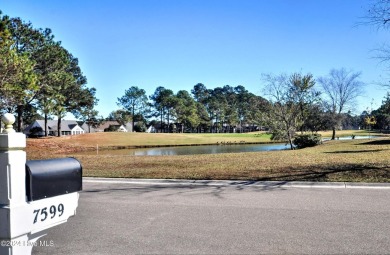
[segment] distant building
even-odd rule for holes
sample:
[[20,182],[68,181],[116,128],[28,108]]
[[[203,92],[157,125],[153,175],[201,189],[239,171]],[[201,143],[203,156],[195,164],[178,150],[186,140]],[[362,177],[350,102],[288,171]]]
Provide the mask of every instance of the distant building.
[[94,128],[95,127],[90,126],[89,127],[87,123],[85,123],[81,126],[85,131],[87,133],[106,132],[132,132],[132,128],[131,123],[127,123],[126,125],[121,125],[119,122],[115,121],[104,121],[103,124],[100,125]]
[[157,132],[156,128],[152,125],[151,125],[147,128],[146,133],[156,133]]
[[[84,134],[85,132],[78,124],[76,121],[62,120],[61,121],[61,135],[75,135]],[[43,120],[37,120],[30,125],[22,132],[28,136],[45,136],[45,129],[44,125],[45,121]],[[48,120],[47,123],[47,131],[49,136],[57,136],[58,134],[58,121],[56,120]]]

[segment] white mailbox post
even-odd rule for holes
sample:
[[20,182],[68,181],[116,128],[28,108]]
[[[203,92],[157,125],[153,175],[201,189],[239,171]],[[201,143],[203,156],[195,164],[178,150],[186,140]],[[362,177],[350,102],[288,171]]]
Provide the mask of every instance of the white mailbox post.
[[[46,197],[45,190],[37,192],[35,190],[42,188],[33,186],[36,185],[45,186],[44,183],[51,184],[50,176],[46,177],[45,169],[41,170],[38,174],[32,172],[32,175],[37,174],[29,179],[37,178],[41,181],[33,182],[31,179],[28,184],[29,174],[26,170],[26,153],[24,149],[26,146],[26,139],[24,133],[17,133],[13,130],[12,125],[15,121],[14,115],[9,114],[5,114],[2,119],[5,125],[5,129],[0,135],[0,255],[19,255],[31,254],[32,248],[37,245],[39,238],[45,235],[44,230],[65,222],[70,217],[75,215],[78,204],[79,193],[70,190],[69,194],[65,187],[63,191],[56,194],[48,188],[50,194]],[[54,180],[54,185],[60,186],[58,180]],[[46,166],[41,168],[49,168],[50,161]],[[81,173],[80,175],[80,186],[81,184]],[[34,199],[35,193],[34,192],[38,193]]]

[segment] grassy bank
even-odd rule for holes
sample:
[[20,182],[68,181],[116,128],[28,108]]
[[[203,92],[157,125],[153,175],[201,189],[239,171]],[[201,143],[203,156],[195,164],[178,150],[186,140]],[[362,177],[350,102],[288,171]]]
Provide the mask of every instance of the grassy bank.
[[[223,143],[267,143],[271,142],[271,135],[264,132],[258,132],[239,134],[240,133],[212,134],[178,134],[174,133],[170,134],[162,133],[120,133],[114,132],[112,133],[97,133],[74,136],[66,136],[59,138],[55,137],[51,137],[47,139],[28,139],[29,146],[36,148],[39,152],[39,148],[48,148],[57,153],[68,152],[72,151],[95,150],[97,146],[101,149],[136,148],[139,147],[152,147],[180,145],[220,144]],[[338,131],[337,136],[341,137],[355,135],[368,135],[369,133],[365,131],[348,131]],[[331,131],[326,132],[320,132],[323,137],[331,137]]]
[[[69,138],[36,139],[28,140],[27,154],[29,159],[75,156],[82,162],[85,176],[114,177],[147,178],[209,179],[251,180],[340,181],[390,182],[390,139],[335,141],[329,141],[320,146],[300,150],[288,151],[239,153],[206,155],[172,156],[139,156],[117,155],[78,155],[77,151],[92,148],[99,142],[102,146],[135,146],[173,144],[184,144],[230,142],[245,140],[247,142],[269,141],[269,136],[264,134],[238,134],[233,135],[227,134],[195,134],[191,135],[179,134],[124,134],[113,133],[109,134],[101,134],[87,135]],[[358,135],[365,135],[361,131]],[[350,131],[345,135],[351,135]]]

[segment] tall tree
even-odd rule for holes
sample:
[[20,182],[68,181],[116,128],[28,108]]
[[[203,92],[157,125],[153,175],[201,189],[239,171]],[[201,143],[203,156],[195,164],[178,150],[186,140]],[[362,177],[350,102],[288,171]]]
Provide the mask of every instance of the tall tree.
[[[1,86],[2,91],[1,96],[3,102],[7,101],[9,106],[16,109],[9,109],[17,112],[18,131],[21,131],[23,113],[31,104],[38,105],[45,116],[46,121],[49,114],[56,114],[58,118],[58,134],[61,135],[61,118],[67,112],[77,111],[94,103],[86,95],[90,92],[86,87],[86,78],[82,73],[78,64],[78,60],[62,47],[60,42],[55,42],[50,29],[35,29],[30,22],[25,22],[18,18],[10,18],[0,14],[0,36],[4,37],[7,33],[7,40],[2,38],[0,41],[5,42],[10,42],[7,52],[2,44],[2,57],[7,55],[7,61],[3,61],[3,69],[13,66],[14,74],[7,73],[7,79],[13,78],[14,82],[7,81],[7,85]],[[13,99],[9,98],[12,91]],[[9,64],[11,59],[13,64]]]
[[188,92],[184,90],[179,90],[176,96],[177,102],[175,107],[175,111],[177,116],[177,120],[181,125],[181,131],[179,132],[184,132],[185,127],[190,128],[191,130],[198,126],[200,123],[200,118],[198,114],[197,103],[191,96]]
[[[57,87],[59,94],[63,97],[67,99],[65,100],[60,99],[58,102],[58,107],[62,107],[65,113],[70,112],[78,112],[85,108],[92,108],[97,102],[95,96],[96,88],[87,88],[87,78],[83,74],[79,65],[78,59],[66,50],[64,49],[65,54],[67,59],[64,72],[63,77],[59,84],[60,86]],[[61,120],[63,116],[61,113],[57,115],[58,121],[58,127],[60,128]],[[61,134],[61,130],[58,130],[59,137]]]
[[209,126],[211,119],[210,121],[210,116],[205,105],[199,102],[196,102],[196,109],[197,115],[199,118],[199,126],[198,124],[197,131],[198,133],[207,132],[207,129],[208,131],[210,126]]
[[201,83],[197,83],[191,91],[191,94],[192,92],[194,98],[197,102],[204,103],[205,103],[209,96],[209,91],[204,84]]
[[22,53],[18,54],[15,43],[12,39],[12,36],[8,28],[8,20],[5,18],[0,16],[0,57],[1,55],[0,64],[0,105],[5,108],[10,112],[17,111],[17,119],[18,131],[21,132],[23,107],[29,104],[34,97],[39,88],[37,84],[37,78],[34,69],[35,64],[26,53]]
[[293,138],[296,132],[303,125],[304,121],[302,113],[302,105],[306,105],[308,96],[311,93],[315,83],[311,75],[310,74],[303,76],[299,74],[295,74],[288,76],[284,74],[277,76],[269,75],[263,75],[263,79],[265,83],[265,89],[266,93],[270,98],[270,102],[268,112],[268,125],[271,130],[273,139],[278,140],[287,140],[290,145],[290,148],[293,149]]
[[377,121],[376,128],[381,129],[390,129],[390,93],[388,92],[382,102],[382,105],[376,110],[372,111],[372,115],[375,116],[375,117]]
[[157,87],[153,95],[150,96],[150,99],[153,101],[152,105],[155,110],[154,116],[160,116],[160,129],[162,133],[163,131],[163,121],[165,114],[167,119],[168,132],[170,132],[170,121],[176,101],[173,91],[169,89],[167,89],[161,86],[160,86],[158,87]]
[[[5,20],[7,24],[7,29],[9,29],[13,43],[12,47],[16,52],[19,56],[23,56],[27,58],[35,64],[34,69],[36,72],[38,62],[35,58],[35,53],[45,42],[53,39],[54,37],[51,33],[51,29],[45,29],[45,30],[33,28],[31,22],[25,22],[18,18],[10,18],[4,15],[3,20]],[[20,133],[23,124],[22,121],[22,116],[25,109],[29,107],[29,104],[33,103],[37,96],[40,92],[40,85],[39,80],[37,84],[39,87],[39,89],[35,89],[33,93],[28,97],[25,98],[24,102],[14,106],[17,108],[15,110],[17,114],[17,128]]]
[[[59,44],[54,44],[49,47],[48,52],[49,57],[45,60],[49,60],[48,63],[52,63],[52,68],[45,74],[44,78],[41,72],[42,91],[41,89],[40,104],[44,109],[54,114],[58,118],[57,131],[58,136],[61,136],[61,125],[62,119],[69,111],[75,114],[79,114],[88,107],[90,111],[97,102],[95,95],[95,88],[86,88],[87,79],[82,73],[78,63],[78,59],[76,58]],[[54,59],[54,63],[50,61]]]
[[242,123],[245,123],[252,126],[250,128],[251,131],[255,131],[256,126],[260,127],[258,128],[263,128],[265,124],[265,118],[267,110],[269,106],[269,102],[265,98],[249,93],[247,100],[247,103],[245,103],[244,117]]
[[203,127],[203,130],[210,128],[210,132],[212,132],[212,128],[213,112],[211,108],[210,109],[210,104],[211,100],[210,99],[212,90],[207,89],[207,87],[202,83],[197,83],[191,91],[192,94],[195,100],[198,104],[197,103],[198,115],[200,116],[201,120],[201,125],[202,127],[200,127],[199,132],[201,132],[202,128]]
[[313,109],[312,105],[320,103],[320,92],[313,89],[316,83],[312,75],[308,74],[303,76],[299,73],[295,73],[290,76],[290,83],[289,94],[293,95],[294,101],[298,104],[300,117],[302,124],[300,127],[302,133],[305,126],[306,121],[312,113],[309,111]]
[[146,95],[146,91],[135,86],[131,87],[125,91],[125,95],[120,98],[116,99],[118,100],[117,105],[122,107],[131,113],[132,119],[132,130],[134,130],[134,117],[139,114],[143,115],[146,111],[148,103],[148,99]]
[[67,96],[68,95],[67,91],[71,90],[70,87],[73,87],[75,80],[74,82],[74,77],[69,73],[64,71],[58,75],[56,82],[53,87],[55,88],[55,92],[50,95],[54,103],[53,111],[57,118],[57,134],[59,138],[62,134],[62,118],[64,118],[67,112],[67,107],[72,100],[72,98]]
[[340,126],[343,117],[342,113],[349,110],[348,106],[352,106],[358,96],[362,95],[363,91],[364,83],[359,80],[361,73],[357,72],[348,71],[344,68],[339,69],[332,69],[327,77],[319,77],[318,81],[322,88],[328,110],[331,115],[331,120],[334,124],[332,128],[332,139],[334,140],[336,136],[336,130],[338,126]]
[[58,102],[54,97],[57,94],[61,92],[58,89],[58,81],[60,77],[64,75],[65,70],[69,60],[66,53],[60,44],[52,41],[49,41],[32,54],[37,63],[36,68],[36,72],[38,76],[38,82],[40,87],[40,91],[37,96],[37,103],[38,107],[44,115],[45,136],[48,136],[47,121],[50,115],[54,114],[55,107]]
[[173,118],[175,113],[174,110],[177,103],[177,99],[172,90],[168,89],[162,92],[163,104],[165,108],[167,116],[167,120],[168,132],[172,132],[170,122],[172,118]]
[[[116,121],[120,124],[125,126],[125,125],[133,119],[133,116],[127,110],[119,109],[120,110],[112,111],[107,118],[107,120],[112,121]],[[133,130],[134,132],[134,129]]]
[[222,130],[226,115],[228,106],[227,95],[226,97],[228,88],[226,87],[225,89],[220,87],[217,87],[212,90],[210,90],[210,96],[208,99],[208,110],[210,114],[212,120],[214,121],[213,126],[214,132],[218,133]]
[[331,118],[330,114],[326,110],[323,105],[322,102],[314,102],[313,104],[307,105],[304,122],[301,128],[301,130],[314,132],[317,132],[321,130],[328,130],[332,128]]
[[239,106],[240,102],[237,94],[235,88],[229,85],[225,85],[223,88],[223,97],[225,98],[224,113],[222,122],[223,126],[223,131],[226,132],[232,132],[234,131],[234,127],[238,125],[240,123],[238,113]]
[[250,93],[246,90],[244,86],[239,85],[234,88],[235,94],[236,92],[237,104],[237,115],[240,125],[240,131],[242,134],[243,130],[243,122],[248,116],[251,109],[250,108],[250,97],[251,97]]
[[162,98],[162,94],[165,89],[164,87],[160,86],[158,87],[157,87],[154,93],[154,94],[149,97],[152,101],[151,105],[154,109],[155,110],[152,114],[152,116],[161,118],[160,119],[160,131],[162,134],[163,130],[163,126],[164,108],[164,104]]
[[37,71],[41,88],[39,95],[37,97],[39,105],[45,116],[45,134],[48,134],[46,126],[48,115],[54,114],[58,118],[57,129],[57,135],[61,137],[61,121],[67,111],[69,103],[73,102],[72,91],[75,87],[76,79],[70,71],[71,62],[70,53],[63,48],[59,43],[51,43],[46,45],[45,45],[36,53],[36,57],[39,61],[39,68]]

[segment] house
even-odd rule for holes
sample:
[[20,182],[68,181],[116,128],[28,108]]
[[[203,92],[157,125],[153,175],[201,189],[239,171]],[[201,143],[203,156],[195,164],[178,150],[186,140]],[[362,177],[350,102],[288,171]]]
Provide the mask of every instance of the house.
[[[78,124],[76,121],[65,120],[61,120],[61,135],[75,135],[84,134],[85,132]],[[45,121],[43,120],[37,120],[31,124],[22,132],[28,136],[45,136],[45,130],[44,126]],[[48,120],[47,123],[47,129],[48,135],[53,136],[57,136],[58,134],[58,120]]]
[[131,123],[129,123],[125,125],[121,125],[119,122],[115,121],[104,121],[104,123],[94,128],[95,127],[90,126],[89,127],[87,123],[85,123],[81,126],[85,131],[86,133],[105,132],[131,132],[132,130]]
[[156,133],[157,132],[156,128],[152,125],[150,125],[148,129],[147,127],[146,133]]

